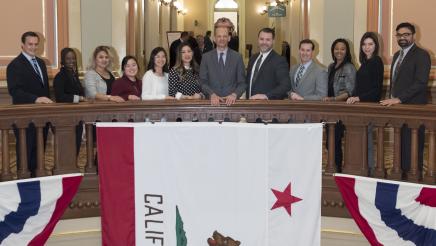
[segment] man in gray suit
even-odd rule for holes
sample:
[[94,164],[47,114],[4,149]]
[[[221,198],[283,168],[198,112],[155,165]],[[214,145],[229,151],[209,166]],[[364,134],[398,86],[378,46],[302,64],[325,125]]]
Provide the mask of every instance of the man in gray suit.
[[316,64],[313,60],[313,52],[315,48],[315,44],[309,39],[305,39],[300,41],[299,48],[300,60],[300,64],[292,66],[290,71],[291,89],[288,93],[289,99],[294,100],[322,100],[323,97],[327,96],[328,88],[328,77],[327,73],[320,65]]
[[215,106],[219,105],[221,102],[225,102],[227,106],[234,104],[237,98],[239,98],[246,89],[245,76],[245,69],[241,55],[235,51],[228,48],[228,43],[230,40],[229,29],[225,26],[217,26],[215,29],[215,35],[216,49],[204,54],[202,60],[200,68],[200,81],[203,93],[211,100],[211,104]]

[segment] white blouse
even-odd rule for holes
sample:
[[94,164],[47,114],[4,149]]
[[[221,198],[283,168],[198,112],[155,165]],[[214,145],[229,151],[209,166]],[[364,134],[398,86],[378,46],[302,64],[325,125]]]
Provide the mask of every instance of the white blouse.
[[142,100],[144,100],[165,99],[166,96],[168,96],[168,73],[164,73],[164,76],[157,76],[150,68],[144,75],[142,81],[142,92],[141,96]]

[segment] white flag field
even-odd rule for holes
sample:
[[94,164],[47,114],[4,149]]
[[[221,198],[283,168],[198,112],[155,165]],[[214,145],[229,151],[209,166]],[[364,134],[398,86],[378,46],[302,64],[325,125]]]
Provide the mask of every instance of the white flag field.
[[[321,193],[322,124],[274,124],[212,123],[206,122],[180,123],[98,123],[99,164],[101,159],[101,180],[103,244],[119,241],[132,245],[160,245],[183,246],[222,245],[234,245],[253,246],[320,245]],[[132,179],[133,189],[117,190],[116,182],[128,182]],[[124,197],[135,197],[131,205],[114,201]],[[133,166],[129,180],[129,172],[117,171],[128,165],[133,158]],[[118,222],[117,218],[127,220],[134,218],[130,226],[126,226],[125,222]]]

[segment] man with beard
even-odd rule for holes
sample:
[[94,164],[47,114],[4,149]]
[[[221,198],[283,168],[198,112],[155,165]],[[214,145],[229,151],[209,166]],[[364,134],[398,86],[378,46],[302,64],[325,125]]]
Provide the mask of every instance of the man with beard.
[[272,49],[274,44],[275,32],[272,28],[262,28],[258,34],[258,44],[260,52],[251,57],[248,64],[246,82],[247,86],[246,95],[246,99],[256,99],[260,100],[277,99],[284,99],[288,90],[290,90],[290,82],[288,74],[288,66],[285,58],[279,55]]
[[326,97],[328,93],[328,76],[326,71],[319,65],[313,60],[313,56],[315,45],[313,41],[309,39],[305,39],[300,41],[299,48],[300,64],[294,65],[291,69],[289,74],[291,82],[291,91],[288,92],[289,99],[294,100],[322,100],[322,98]]
[[[396,29],[396,34],[397,42],[401,49],[394,54],[393,61],[391,67],[390,82],[390,99],[380,101],[381,105],[389,106],[397,104],[427,104],[427,86],[431,65],[431,61],[429,53],[415,44],[415,26],[406,22],[398,25]],[[411,161],[411,130],[405,123],[401,130],[401,155],[402,179],[407,179],[407,174],[410,169]],[[425,130],[424,126],[420,126],[418,130],[418,162],[419,178],[422,178],[424,140],[424,134]]]

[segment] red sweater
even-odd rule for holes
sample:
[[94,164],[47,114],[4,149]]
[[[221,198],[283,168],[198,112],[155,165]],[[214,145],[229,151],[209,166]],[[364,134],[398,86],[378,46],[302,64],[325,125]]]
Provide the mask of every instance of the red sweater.
[[128,100],[128,96],[130,95],[134,95],[140,97],[141,97],[142,89],[142,81],[138,79],[134,82],[129,79],[125,76],[123,76],[115,81],[112,86],[111,96],[119,96],[123,98],[124,100]]

